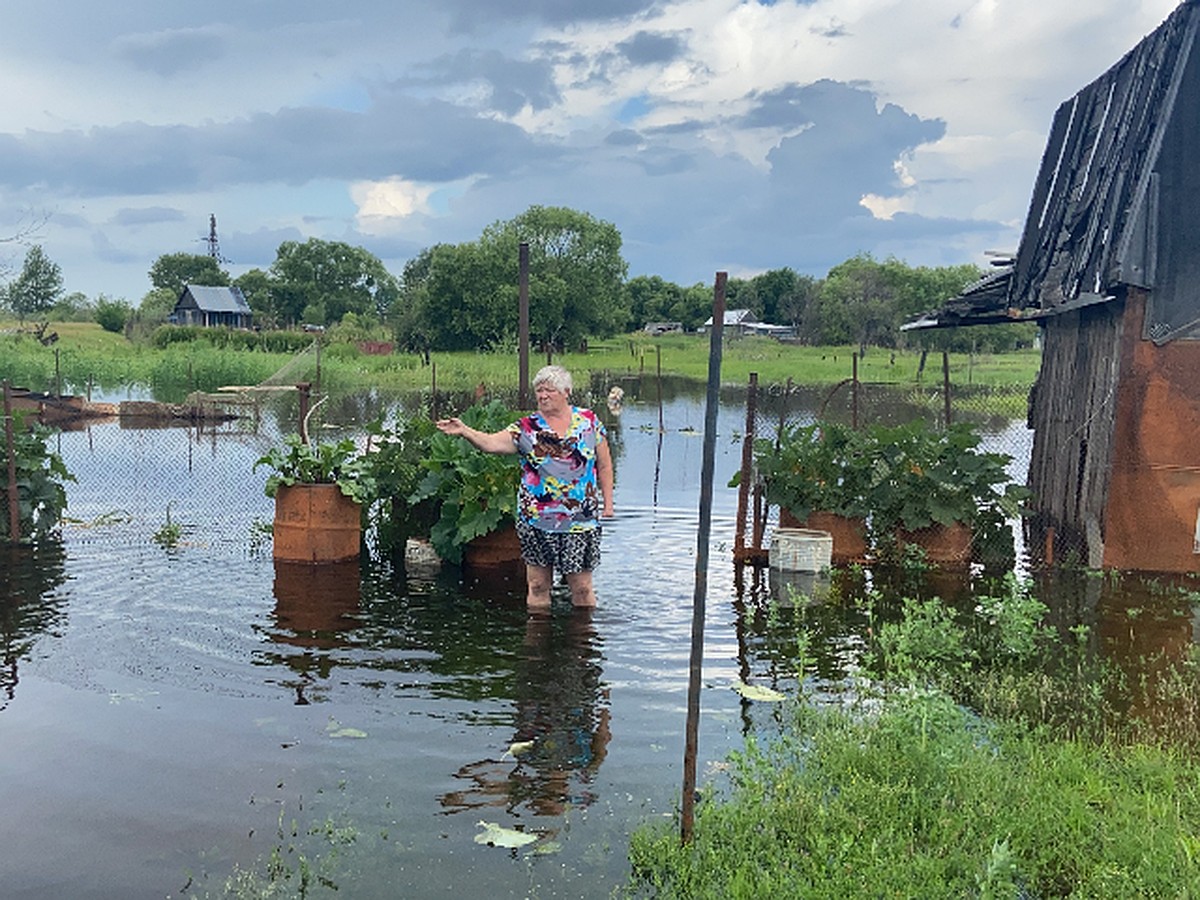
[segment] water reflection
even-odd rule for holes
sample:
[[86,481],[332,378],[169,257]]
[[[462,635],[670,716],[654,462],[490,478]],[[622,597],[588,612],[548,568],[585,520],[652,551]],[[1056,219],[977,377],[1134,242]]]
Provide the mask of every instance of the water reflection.
[[14,698],[19,680],[19,661],[29,657],[38,638],[59,628],[65,618],[66,597],[54,592],[65,580],[64,566],[65,552],[59,541],[43,541],[35,547],[0,543],[0,710],[4,710]]
[[1186,660],[1195,645],[1200,624],[1200,586],[1194,576],[1096,572],[1059,570],[1039,573],[1035,581],[1037,593],[1049,607],[1051,618],[1066,640],[1074,627],[1084,625],[1089,657],[1113,666],[1120,672],[1129,688],[1108,699],[1131,717],[1153,717],[1157,712],[1153,707],[1156,683],[1176,665]]
[[295,673],[297,678],[289,683],[295,692],[297,705],[307,705],[310,701],[308,690],[316,681],[328,679],[334,664],[332,656],[325,651],[349,645],[349,633],[360,624],[359,616],[361,589],[358,560],[317,566],[276,560],[273,588],[276,601],[270,638],[276,642],[302,648],[303,653],[281,654],[276,657]]
[[576,609],[562,615],[530,614],[516,664],[513,729],[509,752],[462,766],[455,775],[465,786],[437,798],[448,813],[494,806],[515,815],[558,816],[571,807],[588,806],[597,799],[593,784],[611,738],[609,692],[602,679],[601,648],[590,610]]

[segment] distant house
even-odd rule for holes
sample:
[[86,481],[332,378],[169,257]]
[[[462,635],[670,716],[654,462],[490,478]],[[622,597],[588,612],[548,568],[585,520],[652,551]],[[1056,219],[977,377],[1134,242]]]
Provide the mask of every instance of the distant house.
[[225,287],[186,285],[168,319],[172,324],[211,327],[250,328],[252,321],[252,311],[240,289],[236,287]]
[[[745,334],[753,332],[752,326],[758,324],[758,320],[749,309],[730,309],[725,311],[723,321],[725,333],[730,334]],[[711,315],[697,330],[701,333],[706,333],[713,327],[713,319]]]
[[1184,0],[1167,20],[1106,72],[1063,103],[1054,118],[1018,252],[991,273],[907,328],[1035,321],[1042,325],[1042,365],[1030,399],[1028,419],[1035,436],[1027,483],[1034,495],[1025,525],[1026,545],[1035,561],[1077,560],[1095,567],[1171,572],[1200,572],[1200,274],[1200,235],[1195,216],[1200,206],[1200,43],[1200,0]]

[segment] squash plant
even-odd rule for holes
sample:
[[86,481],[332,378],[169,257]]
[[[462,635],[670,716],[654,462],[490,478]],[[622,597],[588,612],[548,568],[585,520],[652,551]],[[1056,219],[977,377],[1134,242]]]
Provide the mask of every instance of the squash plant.
[[427,473],[422,462],[429,457],[431,440],[438,432],[427,412],[412,415],[399,415],[389,427],[382,418],[369,424],[370,450],[364,460],[365,469],[370,474],[376,494],[373,503],[365,510],[366,526],[374,531],[378,548],[397,558],[403,558],[406,543],[409,537],[427,537],[440,512],[433,497],[414,502],[410,500]]
[[956,424],[944,431],[935,431],[922,420],[898,426],[875,426],[868,431],[867,439],[873,461],[871,488],[872,529],[878,536],[896,528],[915,530],[938,524],[948,526],[958,522],[974,527],[980,522],[1017,516],[1030,493],[1025,487],[1012,482],[1006,468],[1012,458],[1004,454],[979,451],[980,438],[967,424]]
[[280,485],[313,484],[336,484],[343,495],[365,506],[370,503],[375,494],[373,477],[363,464],[363,457],[354,441],[348,438],[336,442],[304,443],[298,434],[290,434],[284,438],[283,447],[274,447],[254,463],[253,471],[264,465],[273,469],[264,486],[267,497],[275,497]]
[[0,478],[5,489],[0,491],[0,539],[9,542],[35,542],[47,537],[59,527],[67,502],[65,482],[76,480],[57,453],[49,449],[48,442],[53,430],[36,422],[27,425],[20,413],[14,413],[13,447],[18,503],[19,535],[11,534],[7,492],[8,446],[0,431]]
[[[786,510],[803,522],[812,512],[827,512],[852,518],[864,518],[870,511],[871,499],[869,495],[873,470],[871,449],[864,433],[838,423],[819,421],[801,425],[785,426],[775,439],[762,438],[755,442],[754,453],[755,463],[767,502]],[[735,487],[740,480],[739,472],[729,483]]]
[[[431,498],[438,504],[439,516],[430,531],[430,543],[442,558],[455,563],[461,562],[463,546],[475,538],[515,523],[516,497],[520,467],[516,454],[490,454],[477,450],[463,438],[436,432],[430,437],[428,457],[421,462],[426,473],[408,501],[411,505]],[[483,432],[492,433],[503,429],[520,417],[499,401],[493,400],[486,404],[472,406],[460,415],[464,423]]]

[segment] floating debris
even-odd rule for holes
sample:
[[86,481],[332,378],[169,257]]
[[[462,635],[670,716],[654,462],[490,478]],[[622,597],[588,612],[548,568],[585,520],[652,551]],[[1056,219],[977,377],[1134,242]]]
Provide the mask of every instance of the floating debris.
[[342,726],[340,722],[331,716],[326,727],[326,733],[332,738],[343,738],[360,739],[368,737],[367,732],[356,728]]
[[752,701],[773,702],[780,702],[787,699],[787,695],[773,689],[749,684],[740,681],[733,684],[733,689],[744,698]]
[[538,836],[513,829],[506,828],[499,825],[480,820],[477,825],[485,830],[474,837],[474,841],[479,844],[514,849],[526,846],[539,840]]
[[517,758],[532,750],[535,745],[535,741],[534,740],[524,741],[513,742],[501,757],[501,760],[510,757]]

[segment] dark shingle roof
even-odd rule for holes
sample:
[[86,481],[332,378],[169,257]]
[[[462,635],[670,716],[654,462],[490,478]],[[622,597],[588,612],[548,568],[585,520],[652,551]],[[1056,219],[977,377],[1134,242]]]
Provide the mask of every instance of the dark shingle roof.
[[223,287],[187,285],[185,292],[190,294],[199,309],[209,312],[221,312],[251,314],[251,310],[240,289],[236,287]]
[[[1153,286],[1157,248],[1160,244],[1157,179],[1161,156],[1174,154],[1181,145],[1196,149],[1195,137],[1178,129],[1196,130],[1195,122],[1181,123],[1170,133],[1173,118],[1189,118],[1190,99],[1178,109],[1181,85],[1195,94],[1197,80],[1185,79],[1200,17],[1200,0],[1184,0],[1168,19],[1100,77],[1063,103],[1056,112],[1034,189],[1020,247],[1010,267],[990,275],[909,327],[979,323],[1041,317],[1109,299],[1120,285]],[[1172,142],[1164,155],[1164,140]]]

